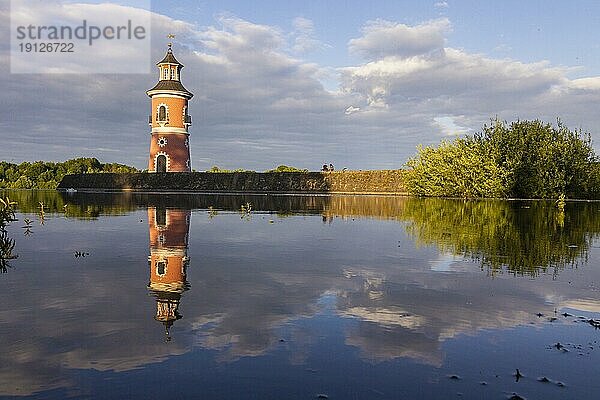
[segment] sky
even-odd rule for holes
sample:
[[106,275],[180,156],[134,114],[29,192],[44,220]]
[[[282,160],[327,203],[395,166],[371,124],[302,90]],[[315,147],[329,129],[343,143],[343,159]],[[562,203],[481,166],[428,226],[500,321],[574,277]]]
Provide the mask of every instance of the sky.
[[[350,1],[152,1],[150,10],[134,10],[140,13],[150,13],[152,23],[148,73],[126,74],[74,74],[66,70],[37,74],[16,73],[10,69],[10,1],[0,0],[0,68],[11,73],[0,74],[0,160],[15,162],[40,160],[57,161],[83,156],[146,168],[150,138],[147,120],[151,104],[145,93],[159,79],[154,63],[164,57],[168,33],[175,33],[174,53],[183,64],[182,83],[195,95],[188,108],[194,122],[190,129],[192,168],[201,171],[213,167],[264,170],[283,164],[316,170],[324,163],[332,163],[339,169],[401,169],[420,144],[429,145],[479,131],[492,117],[509,121],[538,118],[554,124],[559,117],[568,127],[590,133],[597,149],[600,142],[600,116],[597,110],[600,99],[600,2],[594,1]],[[63,1],[61,20],[79,22],[95,4],[95,15],[109,22],[123,5],[137,7],[134,1]],[[106,46],[96,48],[103,61],[117,63],[125,58],[121,48]],[[49,0],[27,14],[32,18],[46,14]]]

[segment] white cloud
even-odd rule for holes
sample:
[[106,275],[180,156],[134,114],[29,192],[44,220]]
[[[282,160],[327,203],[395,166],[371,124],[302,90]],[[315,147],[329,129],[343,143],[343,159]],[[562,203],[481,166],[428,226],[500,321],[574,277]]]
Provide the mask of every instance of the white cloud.
[[400,23],[383,20],[370,21],[363,29],[363,37],[349,40],[349,47],[350,51],[360,54],[370,59],[388,56],[404,57],[408,57],[425,54],[438,50],[442,50],[444,46],[444,34],[451,29],[450,21],[446,18],[440,18],[415,26],[409,26]]
[[[149,55],[150,45],[151,13],[146,9],[113,4],[60,3],[55,1],[41,2],[34,0],[25,0],[11,3],[10,19],[12,51],[10,56],[12,73],[148,73],[150,64]],[[36,43],[41,50],[23,51],[23,47]],[[50,42],[62,44],[43,49],[41,44]],[[110,39],[105,39],[101,33],[108,30]],[[118,62],[113,58],[104,56],[108,53],[117,56]],[[141,1],[145,3],[149,9],[150,1]],[[56,30],[53,37],[52,28]],[[126,27],[131,23],[131,29]]]
[[472,129],[459,125],[457,120],[461,117],[451,116],[442,116],[438,117],[433,117],[434,122],[441,130],[445,136],[456,136],[463,135],[469,133]]
[[350,115],[358,111],[360,111],[360,107],[348,106],[345,110],[345,115]]
[[592,77],[588,78],[583,78],[577,79],[570,81],[568,87],[573,89],[586,90],[595,91],[600,90],[600,77]]
[[447,1],[441,1],[434,3],[434,7],[441,9],[444,9],[449,7],[449,5]]
[[[496,116],[510,120],[521,118],[539,118],[552,121],[557,117],[579,124],[590,121],[586,125],[589,129],[597,125],[589,120],[596,119],[582,110],[587,108],[584,102],[600,99],[600,79],[595,77],[573,80],[567,78],[568,68],[554,67],[545,62],[525,63],[508,59],[495,59],[482,55],[446,47],[408,56],[382,51],[372,51],[364,64],[340,69],[342,85],[345,92],[357,94],[362,101],[357,103],[362,112],[386,109],[386,116],[380,115],[380,119],[401,120],[400,130],[409,132],[403,128],[418,118],[421,131],[419,142],[437,142],[441,136],[478,130],[488,119]],[[350,48],[357,43],[375,43],[374,38],[383,38],[389,29],[390,24],[369,24],[362,37],[351,41]],[[428,129],[433,129],[439,133],[428,138]],[[423,46],[430,50],[435,46]]]
[[310,20],[303,17],[295,17],[292,23],[294,30],[291,34],[293,40],[292,51],[301,54],[329,47],[315,37],[314,23]]

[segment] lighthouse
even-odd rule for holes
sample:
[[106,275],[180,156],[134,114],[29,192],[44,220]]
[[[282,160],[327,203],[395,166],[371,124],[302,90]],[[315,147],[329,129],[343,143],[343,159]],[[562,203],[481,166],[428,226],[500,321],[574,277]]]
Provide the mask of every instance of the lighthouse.
[[190,288],[186,276],[189,260],[187,253],[189,229],[191,210],[169,209],[161,207],[148,207],[148,214],[150,241],[150,253],[148,260],[150,271],[150,279],[148,288],[156,300],[156,309],[155,320],[160,322],[165,326],[166,339],[170,341],[170,328],[175,321],[182,318],[178,310],[183,292]]
[[154,87],[146,92],[151,99],[151,113],[148,120],[151,130],[151,139],[148,168],[148,172],[191,172],[191,166],[189,144],[189,127],[191,123],[191,117],[188,112],[188,101],[194,96],[181,84],[181,72],[183,65],[177,61],[172,50],[172,43],[169,43],[166,54],[162,60],[157,63],[159,74],[159,81]]

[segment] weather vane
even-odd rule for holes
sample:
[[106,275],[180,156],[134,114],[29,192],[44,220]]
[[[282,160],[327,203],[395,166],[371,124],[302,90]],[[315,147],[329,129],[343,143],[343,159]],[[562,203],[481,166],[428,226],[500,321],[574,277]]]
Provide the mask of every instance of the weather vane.
[[[166,36],[168,37],[166,38],[173,39],[175,38],[175,34],[170,33]],[[168,45],[169,48],[171,48],[173,43],[171,42],[169,42]]]

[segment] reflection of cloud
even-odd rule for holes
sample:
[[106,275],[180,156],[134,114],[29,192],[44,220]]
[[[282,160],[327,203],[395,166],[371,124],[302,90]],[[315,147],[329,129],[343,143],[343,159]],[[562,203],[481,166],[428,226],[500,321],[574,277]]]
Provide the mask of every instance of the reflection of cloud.
[[[515,326],[533,321],[533,310],[539,309],[545,302],[545,298],[519,286],[514,287],[511,282],[498,279],[490,285],[490,280],[482,281],[473,272],[473,264],[457,260],[454,264],[461,264],[455,272],[442,274],[428,272],[425,266],[420,270],[386,270],[386,278],[377,285],[382,296],[374,299],[370,296],[372,278],[360,270],[356,270],[351,274],[346,269],[345,276],[351,276],[356,282],[355,290],[345,292],[338,300],[338,314],[358,319],[358,327],[348,327],[346,343],[361,348],[361,355],[366,359],[382,361],[397,357],[408,357],[428,364],[439,365],[441,361],[441,343],[462,334],[474,334],[483,329],[496,329]],[[487,295],[493,291],[493,298]]]
[[417,329],[425,325],[426,321],[424,317],[413,315],[399,308],[392,308],[374,307],[370,308],[364,307],[351,307],[341,312],[341,315],[349,317],[356,317],[361,319],[364,321],[373,322],[382,326],[399,326],[408,329]]
[[569,308],[577,310],[598,313],[600,313],[600,300],[592,299],[575,299],[569,300],[559,303],[561,307]]
[[410,330],[399,327],[395,327],[391,329],[384,329],[378,324],[366,322],[359,322],[358,326],[349,328],[347,333],[346,344],[357,347],[361,350],[361,357],[366,360],[377,362],[387,361],[395,358],[404,357],[410,358],[423,363],[440,367],[443,361],[443,355],[439,345],[436,340]]

